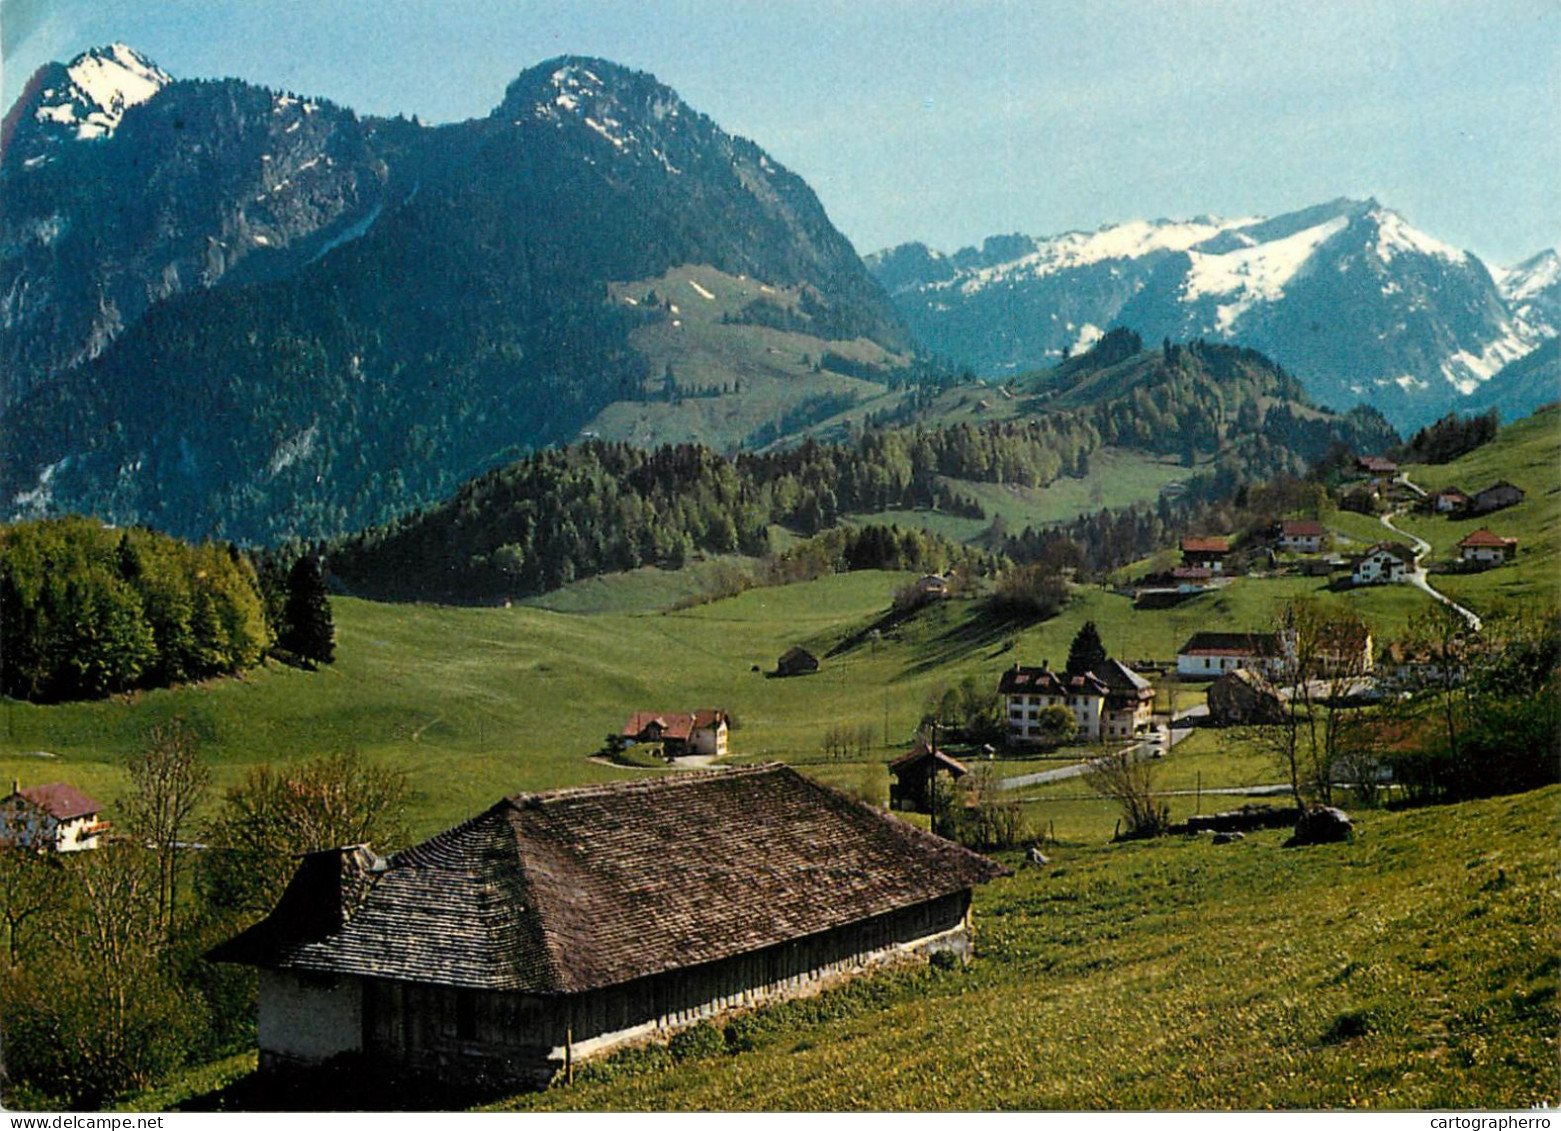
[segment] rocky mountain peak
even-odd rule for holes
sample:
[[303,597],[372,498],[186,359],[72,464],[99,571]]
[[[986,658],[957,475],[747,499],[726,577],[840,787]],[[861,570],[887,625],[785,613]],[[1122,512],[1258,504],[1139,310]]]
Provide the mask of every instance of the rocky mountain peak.
[[174,80],[156,64],[122,42],[85,51],[67,64],[62,81],[45,87],[33,112],[34,121],[55,127],[57,134],[79,140],[94,140],[111,136],[127,110],[152,98]]

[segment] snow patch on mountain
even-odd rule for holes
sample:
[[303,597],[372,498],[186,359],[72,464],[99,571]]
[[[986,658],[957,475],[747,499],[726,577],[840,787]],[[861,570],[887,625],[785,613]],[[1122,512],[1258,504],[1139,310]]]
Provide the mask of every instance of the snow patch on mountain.
[[1390,264],[1397,255],[1407,253],[1433,256],[1461,264],[1468,262],[1468,255],[1461,250],[1433,238],[1407,224],[1396,212],[1378,207],[1369,214],[1377,226],[1376,253],[1383,263]]
[[174,80],[161,68],[123,43],[115,43],[106,48],[95,48],[77,57],[67,66],[68,85],[43,91],[43,102],[35,112],[36,120],[73,128],[76,140],[94,140],[111,136],[128,108],[148,101]]
[[1231,301],[1217,305],[1214,329],[1221,334],[1229,334],[1238,318],[1258,302],[1274,302],[1283,297],[1284,287],[1298,272],[1319,246],[1348,226],[1349,218],[1342,216],[1282,239],[1241,248],[1220,255],[1189,251],[1191,265],[1182,288],[1181,300],[1191,303],[1201,298],[1230,296]]
[[1561,258],[1555,250],[1551,249],[1509,269],[1503,270],[1496,279],[1500,291],[1509,303],[1518,304],[1530,300],[1540,293],[1561,283]]
[[1441,366],[1442,375],[1463,394],[1468,395],[1508,364],[1525,356],[1539,346],[1546,338],[1554,335],[1547,329],[1537,330],[1521,320],[1510,322],[1503,320],[1499,325],[1500,335],[1477,352],[1465,349],[1457,351],[1444,360]]
[[956,285],[962,293],[971,294],[997,283],[1042,277],[1070,269],[1106,261],[1139,259],[1154,252],[1184,252],[1228,230],[1249,226],[1255,221],[1251,217],[1228,220],[1202,216],[1191,221],[1135,221],[1104,227],[1093,233],[1071,232],[1040,242],[1032,253],[1007,262],[978,270],[942,285]]

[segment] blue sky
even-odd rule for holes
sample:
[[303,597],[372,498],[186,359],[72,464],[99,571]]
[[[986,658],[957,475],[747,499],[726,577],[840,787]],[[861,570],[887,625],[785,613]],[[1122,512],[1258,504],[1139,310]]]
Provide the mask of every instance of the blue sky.
[[1561,2],[1554,0],[1228,2],[1224,0],[1090,0],[679,0],[0,0],[4,103],[9,106],[35,66],[117,39],[136,47],[178,78],[231,76],[330,98],[364,113],[408,113],[436,123],[486,114],[520,70],[559,53],[600,55],[655,74],[728,130],[752,138],[811,183],[835,222],[863,253],[915,238],[947,251],[1008,230],[1040,235],[1137,218],[1273,214],[1340,196],[1375,196],[1421,229],[1503,266],[1561,242]]

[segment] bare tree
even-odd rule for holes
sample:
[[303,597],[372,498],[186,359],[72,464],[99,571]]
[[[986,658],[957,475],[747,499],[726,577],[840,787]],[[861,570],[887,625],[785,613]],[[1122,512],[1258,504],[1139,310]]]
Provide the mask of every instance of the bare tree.
[[6,951],[10,965],[14,966],[21,962],[30,949],[28,942],[34,932],[41,933],[46,928],[49,914],[57,905],[63,870],[55,859],[20,847],[4,846],[0,848],[0,917],[3,921],[6,935]]
[[129,758],[126,766],[131,780],[131,793],[120,803],[126,826],[149,845],[157,861],[155,930],[172,940],[177,902],[177,884],[180,859],[195,811],[206,795],[210,779],[209,769],[199,760],[197,735],[182,719],[176,717],[151,729],[144,748]]
[[1129,747],[1091,760],[1084,775],[1085,784],[1099,795],[1116,803],[1121,809],[1126,825],[1126,835],[1131,838],[1157,836],[1166,830],[1170,823],[1168,805],[1156,800],[1153,788],[1155,762],[1135,757],[1137,747]]

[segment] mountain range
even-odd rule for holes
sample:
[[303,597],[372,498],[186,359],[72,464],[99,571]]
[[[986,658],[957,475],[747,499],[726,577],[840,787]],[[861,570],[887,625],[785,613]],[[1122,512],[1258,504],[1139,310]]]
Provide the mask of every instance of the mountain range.
[[[533,447],[573,439],[610,403],[648,400],[666,387],[671,363],[654,370],[629,339],[635,329],[681,326],[676,299],[712,294],[716,276],[742,283],[724,321],[752,329],[750,351],[767,334],[780,335],[794,359],[824,356],[830,342],[904,365],[905,330],[884,295],[806,185],[750,142],[727,134],[651,77],[599,60],[560,58],[521,73],[489,117],[440,127],[362,117],[324,102],[231,80],[185,83],[120,44],[41,71],[7,117],[0,169],[0,356],[7,374],[0,490],[13,511],[79,509],[180,532],[257,538],[350,530],[451,492],[459,481]],[[717,274],[672,296],[654,293],[669,269],[702,264]]]
[[1419,233],[1376,202],[1339,201],[1271,220],[1136,223],[1044,240],[1009,235],[948,257],[913,244],[861,260],[805,183],[750,141],[728,134],[652,77],[604,60],[561,56],[520,73],[487,117],[444,125],[362,116],[324,100],[234,80],[179,80],[121,43],[35,73],[0,130],[0,489],[6,517],[76,510],[182,534],[260,540],[338,536],[450,496],[463,481],[541,447],[579,440],[700,443],[724,453],[787,442],[820,422],[848,433],[869,415],[905,419],[902,390],[940,372],[925,351],[993,375],[1047,365],[1118,325],[1150,340],[1227,339],[1274,355],[1324,404],[1374,403],[1405,425],[1485,396],[1509,414],[1552,396],[1561,290],[1553,251],[1503,273]]
[[1149,340],[1205,338],[1260,349],[1300,378],[1316,400],[1342,408],[1366,401],[1404,429],[1471,405],[1478,391],[1519,415],[1556,396],[1557,383],[1514,402],[1502,394],[1502,368],[1526,358],[1561,330],[1561,272],[1554,249],[1507,270],[1497,269],[1410,226],[1400,215],[1373,200],[1340,199],[1278,217],[1139,221],[1045,238],[1007,234],[947,256],[914,242],[872,255],[867,262],[923,346],[994,376],[1047,366],[1087,345],[1112,325],[1130,327]]

